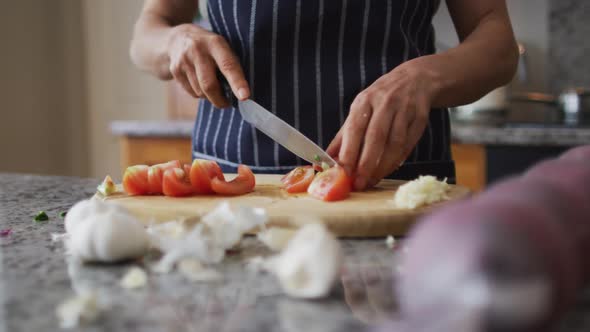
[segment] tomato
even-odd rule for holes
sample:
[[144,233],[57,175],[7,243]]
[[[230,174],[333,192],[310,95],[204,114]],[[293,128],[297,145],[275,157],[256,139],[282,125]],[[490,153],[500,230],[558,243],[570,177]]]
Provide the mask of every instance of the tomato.
[[148,171],[149,167],[146,165],[134,165],[136,166],[131,166],[126,169],[123,176],[123,186],[126,193],[130,195],[143,195],[149,193],[150,189],[148,179]]
[[251,170],[247,166],[243,165],[238,165],[238,175],[232,180],[228,182],[222,179],[216,178],[211,179],[211,187],[214,192],[218,194],[227,195],[240,195],[252,192],[255,186],[255,177]]
[[352,184],[350,179],[342,168],[338,166],[336,166],[317,174],[308,189],[308,193],[312,196],[325,201],[333,201],[342,200],[348,197],[351,191]]
[[211,187],[211,180],[215,178],[224,181],[225,179],[222,171],[218,164],[214,161],[205,160],[201,159],[195,159],[192,164],[190,171],[190,181],[194,189],[195,193],[200,194],[210,194],[214,193]]
[[284,185],[284,189],[289,193],[295,193],[306,192],[309,186],[314,178],[315,172],[313,166],[304,166],[296,168],[281,178],[281,181]]
[[175,160],[164,163],[158,164],[157,164],[150,167],[154,167],[161,168],[164,172],[169,169],[180,168],[182,168],[182,164],[178,160]]
[[162,184],[163,184],[163,173],[169,169],[181,168],[181,163],[177,160],[173,160],[175,161],[170,161],[166,163],[157,164],[149,167],[148,171],[148,175],[149,193],[152,194],[162,194],[163,192]]
[[183,164],[183,169],[185,172],[185,173],[190,175],[190,173],[191,165],[189,164]]
[[194,193],[194,189],[189,180],[188,174],[186,174],[184,170],[180,168],[172,168],[174,169],[169,169],[164,172],[163,181],[162,185],[163,193],[167,196],[175,197],[188,196]]
[[162,194],[163,192],[162,186],[163,182],[163,178],[164,170],[161,168],[152,166],[148,169],[148,173],[149,193],[152,194]]

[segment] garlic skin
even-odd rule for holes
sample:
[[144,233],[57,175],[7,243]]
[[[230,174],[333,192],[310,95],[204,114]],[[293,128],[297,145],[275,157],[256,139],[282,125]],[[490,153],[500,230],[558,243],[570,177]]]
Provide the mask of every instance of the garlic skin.
[[145,253],[149,245],[148,236],[142,224],[125,209],[112,203],[104,202],[100,200],[92,199],[77,204],[68,212],[65,222],[66,230],[69,236],[66,244],[69,254],[85,262],[101,262],[110,263],[140,257]]
[[283,250],[287,246],[289,242],[293,237],[295,235],[296,231],[292,229],[281,228],[277,227],[272,227],[258,233],[257,238],[266,246],[271,250],[277,252]]
[[289,242],[284,250],[278,255],[271,258],[268,263],[269,270],[277,276],[283,289],[287,295],[297,298],[320,298],[326,296],[330,292],[339,273],[343,261],[341,247],[337,239],[327,229],[322,223],[311,223],[302,227]]
[[153,246],[160,248],[165,254],[157,264],[153,267],[153,271],[159,273],[168,273],[173,270],[175,264],[183,258],[193,258],[203,263],[210,264],[220,263],[224,259],[226,250],[231,249],[239,243],[245,233],[257,227],[263,227],[269,219],[264,209],[240,207],[232,208],[228,202],[224,201],[213,210],[201,218],[201,222],[189,231],[180,229],[177,222],[173,222],[164,227],[150,227],[148,231],[152,237],[151,241]]
[[72,329],[81,325],[81,323],[89,323],[97,319],[101,311],[97,299],[96,293],[92,292],[86,292],[70,298],[59,304],[55,311],[60,323],[60,327],[64,329]]

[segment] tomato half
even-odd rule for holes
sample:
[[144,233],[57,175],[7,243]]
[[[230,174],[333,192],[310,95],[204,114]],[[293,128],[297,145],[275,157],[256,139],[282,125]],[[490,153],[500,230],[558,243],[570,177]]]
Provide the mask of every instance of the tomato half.
[[348,197],[351,191],[352,184],[350,179],[342,168],[338,166],[336,166],[317,174],[308,189],[308,193],[314,197],[326,201],[333,201],[342,200]]
[[190,181],[194,189],[195,193],[200,194],[210,194],[214,193],[211,187],[211,180],[215,178],[224,181],[225,179],[222,171],[218,164],[214,161],[199,159],[195,159],[192,164],[190,171]]
[[126,193],[130,195],[143,195],[148,194],[150,189],[148,179],[148,171],[149,167],[146,165],[134,165],[136,166],[131,166],[126,169],[123,176],[123,187]]
[[238,175],[232,180],[228,182],[222,179],[216,178],[211,179],[211,187],[214,192],[218,194],[225,195],[240,195],[252,192],[255,186],[255,177],[250,168],[244,165],[238,165]]
[[194,189],[189,180],[188,176],[183,169],[179,168],[173,168],[175,169],[170,169],[164,172],[162,189],[163,187],[163,193],[167,196],[175,197],[188,196],[194,193]]
[[309,186],[314,178],[315,172],[313,166],[304,166],[296,168],[281,178],[281,182],[284,184],[283,188],[289,193],[297,193],[306,192]]

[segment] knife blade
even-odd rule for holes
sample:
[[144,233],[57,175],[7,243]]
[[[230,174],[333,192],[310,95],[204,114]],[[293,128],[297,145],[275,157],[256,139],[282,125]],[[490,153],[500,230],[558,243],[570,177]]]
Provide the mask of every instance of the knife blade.
[[247,100],[238,102],[239,110],[244,120],[252,125],[294,154],[312,164],[326,163],[331,167],[337,164],[325,151],[304,135],[281,119],[252,100]]

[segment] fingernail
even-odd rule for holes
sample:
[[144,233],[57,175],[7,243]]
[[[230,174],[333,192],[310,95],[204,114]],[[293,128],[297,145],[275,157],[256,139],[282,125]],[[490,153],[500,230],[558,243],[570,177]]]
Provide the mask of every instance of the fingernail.
[[354,188],[357,190],[363,190],[365,188],[366,184],[366,180],[362,177],[357,177],[356,181],[355,179]]
[[238,98],[241,100],[243,100],[247,98],[248,96],[248,90],[245,88],[239,88],[238,91]]

